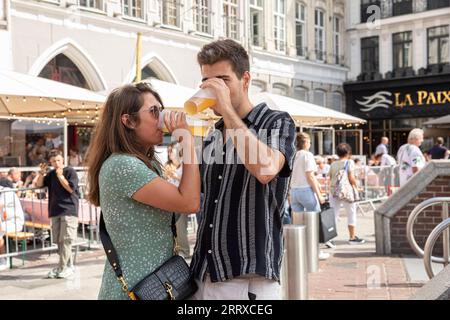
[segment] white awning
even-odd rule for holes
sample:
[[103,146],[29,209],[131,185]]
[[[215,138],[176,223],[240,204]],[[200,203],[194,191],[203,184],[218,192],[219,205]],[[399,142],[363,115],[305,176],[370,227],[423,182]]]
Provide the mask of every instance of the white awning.
[[0,115],[29,115],[29,116],[55,112],[67,112],[69,109],[74,110],[92,110],[97,109],[105,103],[106,97],[92,91],[74,86],[55,81],[11,71],[0,70]]
[[445,116],[435,119],[432,120],[424,123],[424,125],[437,125],[450,124],[450,115],[446,115],[448,116]]
[[177,109],[182,110],[184,106],[185,101],[192,97],[196,90],[191,88],[160,80],[153,78],[149,78],[144,81],[148,81],[155,90],[160,96],[166,109]]
[[297,125],[308,126],[334,125],[359,124],[364,124],[366,121],[362,119],[340,112],[299,100],[275,94],[265,92],[261,92],[252,96],[250,99],[252,103],[256,105],[262,102],[266,102],[269,107],[274,110],[286,111],[295,120]]

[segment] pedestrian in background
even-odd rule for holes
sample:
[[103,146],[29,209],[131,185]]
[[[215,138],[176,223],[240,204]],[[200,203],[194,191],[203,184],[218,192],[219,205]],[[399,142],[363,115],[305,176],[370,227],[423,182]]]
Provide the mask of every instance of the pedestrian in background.
[[440,137],[436,138],[436,143],[429,151],[432,160],[448,159],[449,158],[450,152],[444,145],[444,138]]
[[[341,170],[345,170],[351,185],[355,188],[357,188],[357,184],[354,173],[355,169],[355,164],[353,160],[351,160],[352,150],[350,146],[346,143],[342,143],[338,145],[336,152],[339,159],[332,164],[329,172],[330,180],[330,193],[329,197],[330,201],[330,206],[333,208],[336,220],[336,225],[341,207],[342,205],[345,210],[347,215],[347,221],[349,236],[349,244],[362,244],[366,241],[356,236],[356,206],[354,202],[350,202],[336,198],[333,194],[338,182],[338,175]],[[354,192],[349,190],[348,190],[348,192]]]
[[[290,190],[290,199],[292,210],[295,212],[300,212],[304,211],[309,212],[315,212],[320,213],[321,209],[320,205],[325,203],[325,199],[320,189],[320,186],[316,178],[315,173],[317,170],[317,166],[313,154],[309,150],[311,146],[310,136],[306,133],[301,132],[297,134],[297,152],[295,157],[291,179]],[[320,251],[319,254],[319,259],[324,260],[328,258],[330,254]]]
[[398,151],[397,156],[399,167],[400,187],[404,186],[411,177],[425,166],[426,160],[422,152],[419,147],[422,143],[424,139],[423,130],[418,128],[414,128],[416,129],[411,130],[408,136],[408,143],[401,146]]
[[74,274],[74,270],[72,252],[72,243],[77,239],[79,201],[78,178],[76,171],[71,167],[65,167],[62,152],[58,150],[52,150],[49,154],[49,161],[53,169],[47,173],[48,163],[41,163],[36,184],[37,188],[48,187],[48,211],[51,222],[53,240],[58,246],[59,261],[58,266],[48,273],[48,278],[68,278]]
[[[182,153],[179,149],[179,143],[175,141],[171,142],[167,148],[168,160],[164,167],[164,173],[167,181],[173,184],[178,187],[180,183],[182,175],[183,169],[181,158],[182,158]],[[177,243],[179,247],[179,254],[188,259],[191,255],[187,232],[188,219],[188,215],[182,214],[178,215],[176,224],[177,232]]]

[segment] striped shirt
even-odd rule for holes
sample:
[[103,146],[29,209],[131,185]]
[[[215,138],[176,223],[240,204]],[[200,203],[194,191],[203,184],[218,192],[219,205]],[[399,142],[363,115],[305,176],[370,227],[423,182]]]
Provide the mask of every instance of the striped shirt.
[[198,230],[197,241],[191,266],[194,276],[204,281],[208,272],[212,282],[225,281],[245,274],[258,274],[268,279],[279,280],[283,249],[282,230],[282,218],[296,147],[296,130],[294,122],[287,113],[269,109],[266,104],[262,103],[254,108],[243,120],[249,129],[258,135],[259,139],[273,149],[281,152],[286,160],[284,167],[276,177],[266,185],[261,184],[244,166],[238,157],[231,138],[225,144],[222,137],[223,119],[219,121],[205,140],[203,152],[203,162],[200,166],[202,182],[202,189],[205,195],[202,206],[202,218]]

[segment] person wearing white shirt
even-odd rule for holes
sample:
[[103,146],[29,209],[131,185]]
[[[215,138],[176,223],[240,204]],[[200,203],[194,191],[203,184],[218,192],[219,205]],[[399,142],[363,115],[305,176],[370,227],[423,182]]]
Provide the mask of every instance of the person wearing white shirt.
[[[18,197],[14,191],[9,191],[8,192],[9,188],[0,187],[0,206],[0,254],[3,254],[5,252],[5,248],[4,235],[9,232],[18,232],[22,231],[24,224],[24,215],[20,201]],[[0,258],[0,271],[8,268],[7,258]]]
[[323,157],[317,156],[319,157],[315,157],[317,168],[316,176],[325,177],[327,176],[330,169],[330,165],[326,163],[325,164],[325,160]]
[[383,137],[381,138],[381,142],[376,148],[375,155],[380,154],[386,154],[390,153],[388,151],[387,145],[388,147],[389,139],[387,137]]
[[422,152],[419,148],[423,141],[423,130],[417,128],[412,130],[409,134],[408,139],[408,143],[401,146],[397,154],[397,158],[399,165],[400,188],[401,187],[406,184],[406,183],[413,175],[424,167],[426,163],[425,158]]
[[[320,204],[324,204],[325,200],[320,190],[320,187],[315,175],[317,168],[313,154],[308,151],[311,146],[310,137],[307,133],[300,132],[297,136],[297,151],[294,162],[291,180],[291,185],[290,198],[292,210],[295,212],[300,212],[304,211],[311,212],[315,212],[319,213],[321,210]],[[324,260],[328,258],[330,254],[323,252],[319,252],[319,259]]]

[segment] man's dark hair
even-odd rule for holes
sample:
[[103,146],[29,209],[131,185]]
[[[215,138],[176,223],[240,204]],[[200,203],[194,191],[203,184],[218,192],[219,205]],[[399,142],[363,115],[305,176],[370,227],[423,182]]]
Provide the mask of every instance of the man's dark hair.
[[336,152],[338,156],[339,157],[341,158],[352,154],[352,150],[349,144],[345,143],[340,143],[337,147],[337,148]]
[[249,57],[246,51],[243,46],[236,42],[230,39],[226,39],[224,40],[219,40],[205,45],[202,49],[197,55],[197,59],[200,66],[207,65],[211,65],[221,61],[229,61],[231,65],[233,70],[240,80],[246,71],[250,71]]
[[51,159],[52,157],[63,156],[63,154],[60,150],[56,149],[54,149],[50,151],[48,157],[48,159]]

